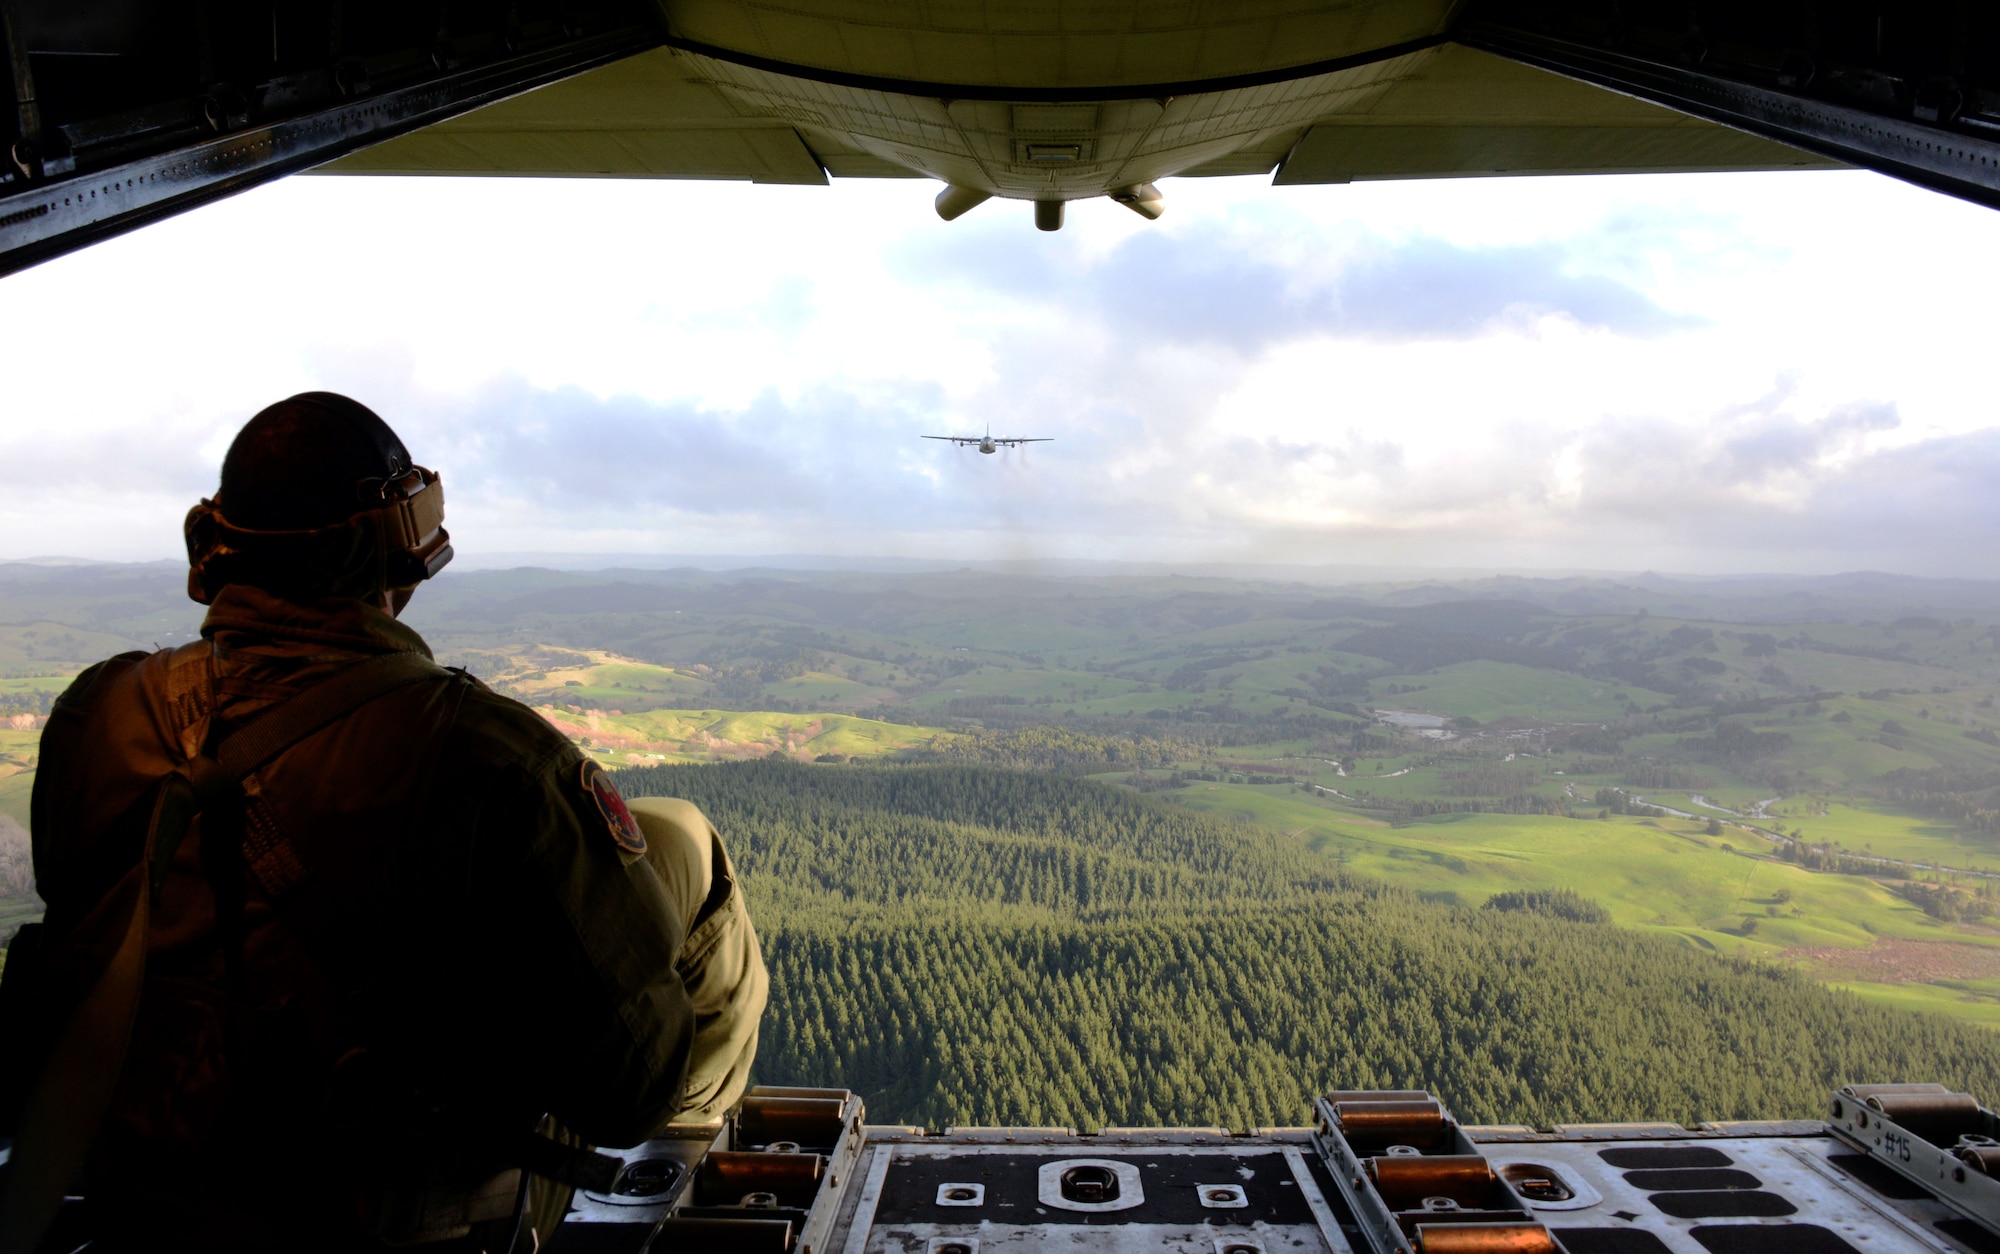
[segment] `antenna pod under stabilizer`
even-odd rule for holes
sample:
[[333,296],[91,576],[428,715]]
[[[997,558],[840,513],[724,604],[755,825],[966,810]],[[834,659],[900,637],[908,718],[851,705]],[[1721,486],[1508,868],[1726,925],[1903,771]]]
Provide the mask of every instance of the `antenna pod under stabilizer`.
[[948,185],[935,197],[934,206],[941,220],[952,221],[991,198],[991,193],[954,185]]
[[1157,220],[1164,211],[1164,196],[1155,185],[1147,182],[1114,189],[1108,194],[1111,199],[1150,220]]

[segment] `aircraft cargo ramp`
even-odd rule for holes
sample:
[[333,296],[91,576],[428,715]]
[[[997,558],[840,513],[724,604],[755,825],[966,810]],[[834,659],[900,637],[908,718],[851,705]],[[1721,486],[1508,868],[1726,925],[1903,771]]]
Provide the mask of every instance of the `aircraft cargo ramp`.
[[1829,1096],[1825,1121],[1461,1127],[1428,1092],[1334,1092],[1316,1102],[1317,1126],[1233,1133],[1218,1129],[1105,1129],[1089,1136],[1052,1128],[926,1130],[865,1125],[862,1100],[845,1090],[757,1089],[720,1129],[623,1151],[624,1168],[607,1191],[579,1193],[550,1254],[722,1251],[779,1254],[996,1254],[1042,1250],[1216,1254],[1487,1254],[1818,1254],[2000,1251],[2000,1147],[1996,1117],[1974,1098],[1933,1085],[1851,1086]]

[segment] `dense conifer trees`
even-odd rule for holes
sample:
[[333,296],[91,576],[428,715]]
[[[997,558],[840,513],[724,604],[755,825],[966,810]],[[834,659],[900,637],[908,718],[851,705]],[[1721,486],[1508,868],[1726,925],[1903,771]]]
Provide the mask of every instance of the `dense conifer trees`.
[[871,1119],[925,1124],[1130,1125],[1162,1123],[1244,1126],[1304,1121],[1311,1093],[1331,1087],[1432,1087],[1469,1121],[1812,1117],[1829,1087],[1853,1080],[1938,1080],[2000,1101],[2000,1038],[1970,1025],[1876,1009],[1780,970],[1713,957],[1632,932],[1516,911],[1450,909],[1345,873],[1278,837],[1079,780],[970,767],[806,767],[771,761],[714,767],[651,767],[619,774],[628,795],[677,794],[701,804],[729,839],[757,917],[774,985],[756,1077],[762,1083],[852,1085],[868,1096]]

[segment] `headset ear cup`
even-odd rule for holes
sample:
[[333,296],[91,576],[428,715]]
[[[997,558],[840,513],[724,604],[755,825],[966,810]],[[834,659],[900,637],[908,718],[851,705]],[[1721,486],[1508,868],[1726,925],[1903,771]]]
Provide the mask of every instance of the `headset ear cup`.
[[366,541],[372,550],[377,587],[384,591],[395,586],[394,570],[396,554],[392,549],[387,527],[381,511],[377,509],[358,516],[364,520]]
[[368,515],[372,542],[376,551],[381,587],[384,591],[413,585],[424,578],[420,562],[411,550],[403,546],[399,527],[393,525],[389,510],[377,510]]
[[212,501],[205,499],[190,509],[184,523],[184,541],[189,563],[187,589],[190,600],[205,605],[212,603],[215,589],[209,586],[209,568],[219,542],[215,520],[216,507]]
[[399,549],[387,554],[388,565],[385,576],[385,588],[411,587],[430,578],[431,574],[421,553],[407,549]]
[[434,577],[454,559],[456,553],[450,542],[449,532],[440,527],[438,532],[439,540],[437,545],[428,555],[414,554],[415,564],[421,568],[421,578],[428,580]]

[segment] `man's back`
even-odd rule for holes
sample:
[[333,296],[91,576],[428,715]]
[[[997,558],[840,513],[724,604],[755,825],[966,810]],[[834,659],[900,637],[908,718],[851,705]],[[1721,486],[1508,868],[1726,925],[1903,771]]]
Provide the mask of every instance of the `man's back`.
[[16,1140],[0,1194],[0,1254],[33,1251],[80,1167],[100,1249],[358,1249],[465,1238],[536,1207],[513,1167],[573,1176],[580,1166],[534,1131],[546,1115],[574,1140],[633,1145],[672,1119],[715,1119],[746,1086],[768,979],[721,839],[693,806],[629,809],[602,770],[529,710],[441,667],[396,615],[451,558],[441,483],[372,410],[337,394],[303,392],[253,416],[229,447],[217,494],[188,511],[189,596],[211,607],[199,645],[117,657],[82,674],[50,713],[34,790],[32,840],[46,923],[8,949],[0,1111]]
[[[685,927],[642,857],[620,847],[597,809],[585,758],[529,710],[445,671],[387,694],[294,745],[245,782],[239,858],[217,815],[203,815],[179,846],[153,906],[146,981],[128,1064],[93,1163],[94,1183],[158,1234],[178,1215],[196,1239],[260,1238],[299,1215],[297,1191],[325,1185],[324,1204],[350,1215],[357,1197],[402,1206],[424,1185],[461,1195],[505,1166],[504,1150],[551,1109],[580,1134],[605,1144],[641,1140],[678,1109],[693,1018],[673,965]],[[34,800],[36,859],[52,938],[71,958],[63,983],[75,990],[121,931],[116,888],[139,862],[159,781],[202,749],[367,656],[423,644],[386,614],[355,602],[302,607],[251,589],[230,587],[215,601],[203,643],[149,657],[124,655],[86,673],[50,716]]]

